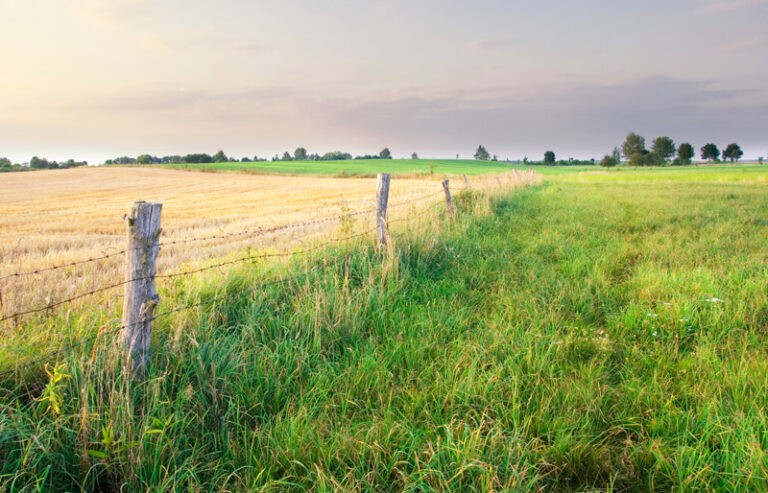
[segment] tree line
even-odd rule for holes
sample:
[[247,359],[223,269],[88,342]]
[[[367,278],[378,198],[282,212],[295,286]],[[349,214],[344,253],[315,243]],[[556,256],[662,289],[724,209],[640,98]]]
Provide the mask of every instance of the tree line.
[[0,172],[17,171],[23,171],[31,169],[64,169],[76,167],[87,166],[87,161],[76,161],[72,158],[62,162],[52,161],[48,161],[47,159],[34,156],[30,161],[28,166],[17,163],[12,163],[8,158],[0,157]]
[[[557,161],[555,153],[552,151],[546,151],[544,155],[543,161],[532,161],[525,157],[521,160],[513,161],[508,160],[504,162],[510,163],[534,165],[559,165],[563,166],[586,165],[595,165],[595,159],[587,160],[576,160],[571,158],[567,160],[563,160]],[[491,161],[495,162],[498,161],[498,157],[494,154],[492,158],[486,148],[481,144],[474,155],[474,160]]]
[[[667,136],[657,137],[653,142],[650,150],[646,149],[646,142],[644,137],[632,132],[626,138],[620,149],[614,148],[612,153],[605,156],[600,163],[602,166],[611,167],[618,165],[621,161],[622,154],[629,166],[661,166],[669,164],[676,165],[690,165],[695,155],[695,148],[689,143],[683,143],[676,145],[673,139]],[[733,163],[739,160],[744,154],[737,142],[729,144],[722,153],[715,143],[708,143],[700,148],[701,159],[710,162],[721,162],[721,157]]]
[[[104,164],[113,165],[136,164],[190,164],[236,162],[265,162],[270,160],[258,156],[237,158],[226,155],[222,149],[212,155],[205,153],[196,153],[184,155],[173,155],[160,157],[147,154],[142,154],[135,158],[126,156],[106,160]],[[361,159],[392,159],[390,149],[385,148],[376,155],[353,156],[349,153],[341,151],[330,151],[321,155],[316,153],[308,153],[304,147],[298,147],[292,154],[286,150],[282,156],[276,155],[271,158],[271,162],[288,161],[331,161]]]

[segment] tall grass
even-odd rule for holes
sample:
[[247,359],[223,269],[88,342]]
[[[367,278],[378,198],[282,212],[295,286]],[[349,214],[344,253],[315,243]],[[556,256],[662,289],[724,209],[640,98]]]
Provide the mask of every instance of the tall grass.
[[[0,490],[198,491],[402,491],[761,491],[768,488],[768,422],[764,408],[768,398],[768,300],[765,244],[768,198],[761,187],[745,185],[677,184],[556,183],[492,199],[471,191],[457,195],[458,219],[451,225],[439,216],[427,216],[413,232],[397,231],[391,249],[381,253],[367,243],[336,246],[300,262],[249,265],[177,283],[164,297],[174,304],[225,296],[228,301],[165,321],[155,329],[151,369],[141,384],[125,379],[108,340],[65,360],[55,369],[4,382],[0,397]],[[305,274],[301,279],[260,288],[263,280]]]

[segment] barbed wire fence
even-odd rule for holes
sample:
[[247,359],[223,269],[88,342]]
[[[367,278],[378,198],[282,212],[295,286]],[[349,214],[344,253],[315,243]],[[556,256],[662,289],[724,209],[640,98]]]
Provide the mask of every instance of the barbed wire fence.
[[[388,247],[389,225],[397,223],[408,225],[417,216],[413,215],[392,219],[387,216],[389,210],[422,204],[443,194],[446,216],[452,222],[456,216],[452,193],[468,190],[482,191],[486,190],[472,185],[467,177],[463,174],[464,186],[451,188],[448,179],[441,183],[443,189],[394,204],[388,204],[391,175],[383,173],[378,176],[375,209],[345,212],[335,215],[279,226],[215,235],[160,241],[160,213],[162,205],[137,201],[127,219],[129,244],[127,248],[96,256],[52,266],[0,275],[0,282],[27,277],[124,256],[127,264],[125,279],[97,287],[64,299],[49,302],[42,306],[15,311],[0,317],[2,323],[14,322],[18,325],[20,319],[31,315],[42,314],[84,298],[121,287],[124,287],[122,320],[112,319],[100,326],[96,334],[78,339],[63,347],[43,354],[38,357],[0,372],[2,378],[53,360],[58,356],[71,353],[80,347],[112,335],[121,334],[122,346],[127,362],[138,379],[143,375],[149,356],[152,323],[177,313],[229,301],[230,296],[225,295],[168,309],[155,314],[154,310],[159,301],[155,292],[155,279],[171,280],[242,263],[275,258],[293,258],[321,250],[329,246],[364,237],[376,233],[376,243],[379,249]],[[155,262],[160,248],[210,241],[259,237],[317,226],[343,223],[359,217],[374,215],[376,225],[363,231],[334,238],[296,250],[251,254],[203,266],[174,272],[157,274]],[[279,279],[263,279],[253,287],[257,289],[294,282],[330,266],[331,262],[321,262],[297,275]],[[534,184],[536,178],[532,169],[521,173],[514,170],[514,185]],[[426,209],[433,210],[443,206],[443,201],[437,201]],[[503,188],[502,177],[496,176],[496,185]],[[9,349],[10,345],[0,344],[0,349]],[[0,290],[0,307],[2,304],[2,290]],[[505,176],[507,184],[512,176]]]

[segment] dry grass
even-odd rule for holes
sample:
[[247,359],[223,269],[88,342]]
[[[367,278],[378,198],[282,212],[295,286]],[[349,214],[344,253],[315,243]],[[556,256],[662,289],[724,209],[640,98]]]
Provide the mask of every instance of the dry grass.
[[[294,177],[200,173],[148,168],[77,169],[5,175],[0,182],[0,277],[16,272],[24,272],[100,256],[124,249],[126,242],[123,216],[137,199],[163,203],[163,242],[252,231],[358,211],[373,210],[375,199],[375,179]],[[117,257],[21,278],[0,280],[0,313],[6,316],[23,310],[43,306],[123,279],[123,258]],[[324,223],[267,235],[254,235],[189,243],[163,248],[158,259],[158,273],[173,272],[183,265],[221,257],[250,248],[258,249],[276,245],[289,249],[298,240],[338,234],[339,223]],[[390,204],[407,202],[429,195],[432,201],[437,200],[442,189],[438,181],[394,178],[390,193]],[[521,181],[528,178],[510,174],[473,178],[474,186],[485,187],[507,183]],[[120,302],[121,288],[82,299],[85,304],[101,304],[113,308]],[[342,225],[345,233],[361,231],[373,225],[373,214],[366,214]],[[395,218],[409,211],[406,207],[391,209],[390,217]],[[460,179],[453,187],[465,187]],[[34,323],[21,321],[22,326]]]

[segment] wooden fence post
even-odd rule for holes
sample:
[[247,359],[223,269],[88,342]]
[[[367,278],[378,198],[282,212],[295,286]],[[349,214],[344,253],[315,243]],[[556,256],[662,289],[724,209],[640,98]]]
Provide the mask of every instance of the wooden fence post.
[[122,335],[127,359],[131,361],[133,373],[138,377],[143,376],[149,359],[149,348],[151,340],[151,329],[154,310],[160,300],[155,291],[156,258],[159,251],[160,224],[162,204],[155,204],[142,201],[135,202],[130,214],[126,218],[128,234],[128,243],[122,323]]
[[467,190],[471,190],[471,186],[467,176],[468,175],[464,174],[463,177],[465,184]]
[[450,190],[449,185],[449,180],[445,180],[441,183],[444,189],[446,202],[447,206],[447,211],[450,219],[453,220],[455,217],[455,213]]
[[379,245],[383,247],[387,245],[387,236],[388,232],[387,221],[387,211],[388,197],[391,175],[387,173],[382,173],[378,175],[377,184],[377,206],[376,217]]

